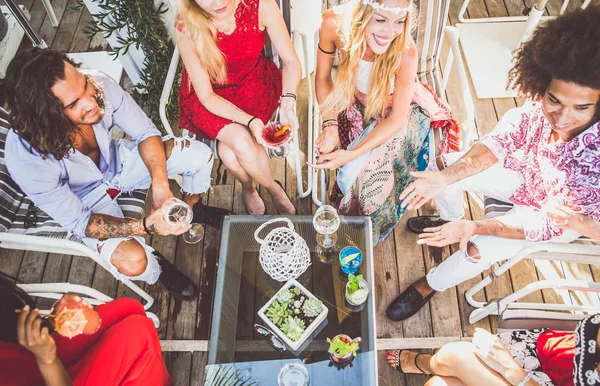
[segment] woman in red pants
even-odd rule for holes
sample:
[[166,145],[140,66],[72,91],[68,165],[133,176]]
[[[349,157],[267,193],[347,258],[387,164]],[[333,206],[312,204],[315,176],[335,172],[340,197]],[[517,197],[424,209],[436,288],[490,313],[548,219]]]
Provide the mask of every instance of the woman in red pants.
[[[33,300],[23,291],[6,278],[0,275],[0,385],[6,386],[17,385],[84,385],[88,386],[127,385],[171,385],[171,379],[163,359],[158,337],[152,322],[146,316],[142,305],[133,299],[121,298],[95,308],[102,320],[101,326],[94,334],[77,336],[71,339],[49,333],[48,328],[42,326],[42,321],[37,310],[33,310]],[[19,314],[15,314],[15,309],[22,309]]]

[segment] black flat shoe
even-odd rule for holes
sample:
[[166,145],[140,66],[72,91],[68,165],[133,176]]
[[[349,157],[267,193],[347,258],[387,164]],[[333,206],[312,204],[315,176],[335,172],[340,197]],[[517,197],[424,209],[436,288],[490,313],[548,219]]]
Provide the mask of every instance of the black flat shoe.
[[152,252],[156,257],[159,264],[162,270],[159,280],[174,297],[187,301],[195,299],[198,295],[198,291],[195,285],[190,278],[189,278],[180,271],[161,254],[157,251]]
[[424,233],[425,228],[437,227],[445,224],[449,222],[445,220],[438,216],[419,216],[408,219],[407,223],[407,227],[411,232],[419,234]]
[[392,302],[388,307],[386,311],[389,318],[395,321],[399,321],[407,319],[415,314],[425,305],[436,292],[437,291],[433,291],[424,298],[412,284],[396,298]]
[[219,208],[205,205],[200,201],[193,205],[193,212],[194,214],[192,222],[197,223],[205,224],[213,227],[217,229],[221,229],[223,221],[224,216],[229,215],[233,215],[234,213],[226,209]]

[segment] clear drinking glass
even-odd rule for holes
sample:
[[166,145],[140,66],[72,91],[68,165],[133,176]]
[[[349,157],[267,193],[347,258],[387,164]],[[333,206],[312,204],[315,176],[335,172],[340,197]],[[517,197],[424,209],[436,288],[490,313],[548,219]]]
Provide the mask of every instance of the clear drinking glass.
[[188,204],[183,201],[176,198],[170,198],[164,202],[162,208],[164,219],[169,223],[176,223],[191,224],[191,227],[189,231],[183,234],[183,240],[189,244],[195,244],[202,240],[204,235],[204,227],[200,224],[192,223],[193,215],[193,210]]
[[337,239],[336,233],[340,225],[340,218],[335,208],[329,205],[322,205],[316,212],[313,218],[313,225],[317,233],[316,238],[317,245],[316,249],[316,253],[320,261],[328,264],[332,262],[336,259],[338,250],[336,243]]
[[292,134],[290,125],[285,125],[280,122],[273,121],[275,122],[268,122],[263,128],[262,133],[262,137],[267,146],[267,151],[269,158],[278,159],[287,157],[290,153],[291,149],[290,147],[291,135]]

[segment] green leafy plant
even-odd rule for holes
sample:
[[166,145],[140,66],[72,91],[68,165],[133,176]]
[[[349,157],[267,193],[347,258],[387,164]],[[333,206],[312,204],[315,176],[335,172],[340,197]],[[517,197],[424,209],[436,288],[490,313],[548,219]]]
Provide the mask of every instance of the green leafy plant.
[[348,277],[347,290],[349,294],[349,295],[353,295],[359,288],[360,290],[360,284],[363,279],[363,276],[361,275],[354,276],[353,274],[349,274]]
[[287,289],[281,289],[277,294],[277,298],[279,302],[287,304],[294,299],[294,295],[290,290],[286,288]]
[[315,297],[313,297],[306,300],[303,305],[303,311],[305,316],[310,317],[315,317],[319,315],[322,311],[323,309],[323,302],[319,299]]
[[333,341],[327,337],[327,342],[331,344],[328,350],[329,353],[338,355],[340,357],[344,357],[351,352],[353,356],[356,356],[357,351],[359,347],[359,343],[353,340],[348,339],[348,342],[344,341],[341,336],[336,336]]
[[305,323],[300,319],[296,317],[287,317],[287,318],[281,327],[281,331],[290,339],[293,341],[299,340],[301,336],[305,330]]
[[205,379],[204,386],[253,386],[259,384],[249,375],[239,371],[232,365],[226,364],[218,364],[214,365],[207,365],[205,369]]
[[[156,8],[153,0],[91,0],[99,5],[100,11],[92,16],[97,20],[90,23],[83,31],[90,39],[98,33],[102,33],[106,38],[121,29],[127,32],[128,38],[118,38],[118,46],[113,46],[110,54],[116,58],[127,53],[131,47],[135,47],[143,52],[145,58],[143,63],[144,67],[141,76],[141,82],[131,89],[131,94],[138,104],[150,107],[150,117],[163,134],[167,134],[159,117],[158,108],[163,87],[174,49],[161,15],[168,11],[165,1]],[[178,119],[179,111],[178,103],[179,81],[175,78],[166,108],[167,119],[171,122]],[[76,8],[84,6],[83,1],[79,0]]]
[[293,287],[295,288],[291,289],[291,292],[295,294],[296,296],[300,296],[301,295],[301,291],[299,287]]
[[286,306],[288,305],[280,303],[275,299],[267,310],[266,315],[273,323],[279,326],[284,320],[292,314],[290,309]]

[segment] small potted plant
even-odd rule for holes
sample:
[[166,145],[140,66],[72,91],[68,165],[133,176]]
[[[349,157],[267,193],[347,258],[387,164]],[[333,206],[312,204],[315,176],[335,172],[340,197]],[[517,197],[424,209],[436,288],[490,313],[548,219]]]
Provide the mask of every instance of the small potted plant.
[[328,310],[321,300],[314,296],[299,283],[294,280],[290,280],[286,285],[277,292],[258,312],[260,318],[264,321],[266,326],[270,329],[278,336],[293,350],[297,350],[327,317]]
[[362,275],[357,275],[349,274],[345,292],[345,298],[348,303],[353,311],[360,311],[363,307],[368,297],[369,293],[368,283],[364,280]]
[[332,361],[338,363],[344,363],[352,361],[356,355],[359,348],[359,344],[361,340],[360,336],[354,339],[349,336],[344,334],[338,334],[332,339],[327,338],[327,341],[330,345],[328,351],[330,355]]

